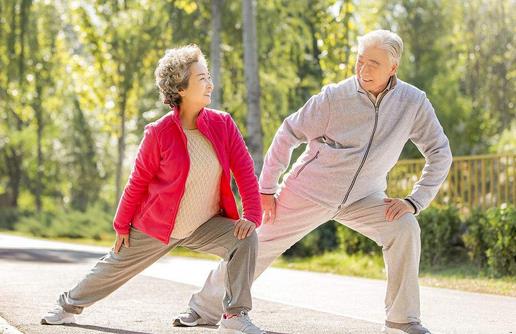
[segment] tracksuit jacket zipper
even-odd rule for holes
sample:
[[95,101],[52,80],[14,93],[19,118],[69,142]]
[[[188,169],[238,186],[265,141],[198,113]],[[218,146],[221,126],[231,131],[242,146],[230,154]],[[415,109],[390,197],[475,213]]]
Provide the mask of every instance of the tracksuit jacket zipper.
[[341,209],[347,200],[354,185],[359,174],[365,163],[377,128],[378,118],[379,107],[381,102],[385,96],[388,92],[388,90],[387,92],[381,96],[379,100],[376,104],[368,97],[369,101],[370,100],[374,107],[375,113],[375,120],[373,130],[367,146],[366,151],[360,164],[356,172],[345,196],[343,200],[339,206],[338,207],[339,211]]
[[299,170],[296,175],[297,178],[303,170],[307,167],[307,165],[314,161],[316,158],[317,160],[320,151],[317,151],[315,156],[306,162]]

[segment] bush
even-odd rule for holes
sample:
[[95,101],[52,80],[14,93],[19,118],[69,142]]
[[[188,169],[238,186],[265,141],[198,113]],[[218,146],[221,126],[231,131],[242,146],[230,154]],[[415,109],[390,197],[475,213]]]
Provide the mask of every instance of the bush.
[[13,208],[6,207],[4,208],[0,208],[0,229],[14,230],[14,225],[19,218],[19,213],[17,209]]
[[465,222],[467,231],[463,236],[463,240],[469,256],[472,261],[478,266],[483,268],[487,266],[487,254],[486,254],[488,247],[485,236],[486,231],[484,231],[488,225],[486,221],[487,219],[486,213],[478,209],[473,211],[470,217]]
[[350,255],[355,254],[382,254],[381,248],[375,242],[359,233],[343,225],[337,226],[337,236],[339,247],[341,250]]
[[490,209],[485,213],[477,212],[467,221],[467,232],[464,237],[466,246],[472,259],[483,266],[487,265],[489,271],[493,276],[516,275],[516,244],[514,241],[516,234],[516,208],[513,206],[501,206],[503,207]]
[[418,216],[418,220],[421,230],[421,265],[426,266],[446,265],[464,256],[464,250],[463,243],[461,239],[461,234],[463,230],[463,224],[460,218],[458,209],[452,206],[442,208],[432,207],[425,210]]
[[332,221],[318,227],[318,228],[311,232],[301,240],[295,244],[283,254],[287,257],[308,257],[321,254],[327,251],[337,248],[338,244],[336,233],[338,222]]
[[111,215],[97,206],[88,208],[85,212],[70,210],[55,213],[49,212],[45,212],[20,219],[15,228],[20,231],[26,232],[36,236],[51,238],[61,237],[76,238],[88,238],[98,240],[111,238],[113,234]]

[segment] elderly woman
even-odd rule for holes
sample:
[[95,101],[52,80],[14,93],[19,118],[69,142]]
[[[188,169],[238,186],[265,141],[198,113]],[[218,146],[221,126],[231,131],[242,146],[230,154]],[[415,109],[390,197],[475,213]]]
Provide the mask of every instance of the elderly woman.
[[[116,241],[112,251],[102,258],[84,278],[72,289],[61,294],[54,309],[42,317],[42,323],[54,325],[75,322],[74,314],[79,314],[86,307],[107,296],[177,246],[182,246],[194,250],[218,255],[227,261],[228,271],[224,284],[226,293],[224,300],[225,312],[218,331],[230,333],[263,333],[250,320],[247,313],[252,307],[250,288],[254,274],[257,240],[255,229],[261,222],[261,208],[257,180],[254,173],[253,163],[240,133],[229,114],[206,108],[211,101],[210,97],[213,86],[204,56],[196,45],[189,46],[168,50],[159,63],[155,73],[157,86],[164,101],[172,110],[160,119],[146,126],[133,169],[119,204],[114,221]],[[243,213],[240,219],[230,184],[230,172],[233,173],[242,197]],[[194,326],[200,324],[200,319],[180,318],[175,320],[174,325]]]

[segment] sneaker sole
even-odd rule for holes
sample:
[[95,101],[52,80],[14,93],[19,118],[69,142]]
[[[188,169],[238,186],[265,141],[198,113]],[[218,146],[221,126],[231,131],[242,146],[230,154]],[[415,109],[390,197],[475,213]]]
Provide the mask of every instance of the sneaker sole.
[[175,318],[177,319],[174,319],[173,326],[176,327],[194,327],[198,325],[198,321],[195,321],[191,323],[185,322],[179,319],[179,318]]
[[219,328],[217,332],[223,334],[243,334],[244,332],[238,330],[223,328]]
[[216,324],[211,324],[203,319],[202,318],[190,323],[184,321],[178,318],[176,318],[175,320],[174,318],[173,326],[176,327],[194,327],[200,325],[214,325]]
[[[221,328],[219,325],[219,328],[217,332],[223,334],[244,334],[246,333],[239,330],[225,328]],[[260,333],[265,334],[268,332],[263,331]]]
[[[383,326],[381,332],[383,334],[406,334],[408,333],[399,329]],[[430,332],[427,332],[427,334],[430,334]]]
[[77,321],[73,318],[65,319],[58,321],[54,322],[46,320],[48,319],[42,318],[40,323],[43,325],[59,325],[75,323]]

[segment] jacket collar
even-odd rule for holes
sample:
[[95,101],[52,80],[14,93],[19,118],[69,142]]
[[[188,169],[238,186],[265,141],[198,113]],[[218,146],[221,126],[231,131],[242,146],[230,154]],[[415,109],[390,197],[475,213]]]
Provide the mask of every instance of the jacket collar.
[[[396,74],[394,74],[394,75],[390,77],[388,84],[385,90],[385,92],[387,92],[396,88],[398,80]],[[367,94],[367,93],[361,86],[356,75],[354,77],[354,81],[357,92],[368,95]]]
[[[181,127],[180,114],[179,106],[171,106],[171,110],[170,113],[172,117],[172,120]],[[199,113],[198,117],[196,121],[197,126],[206,124],[205,123],[207,118],[207,108],[203,107]]]

